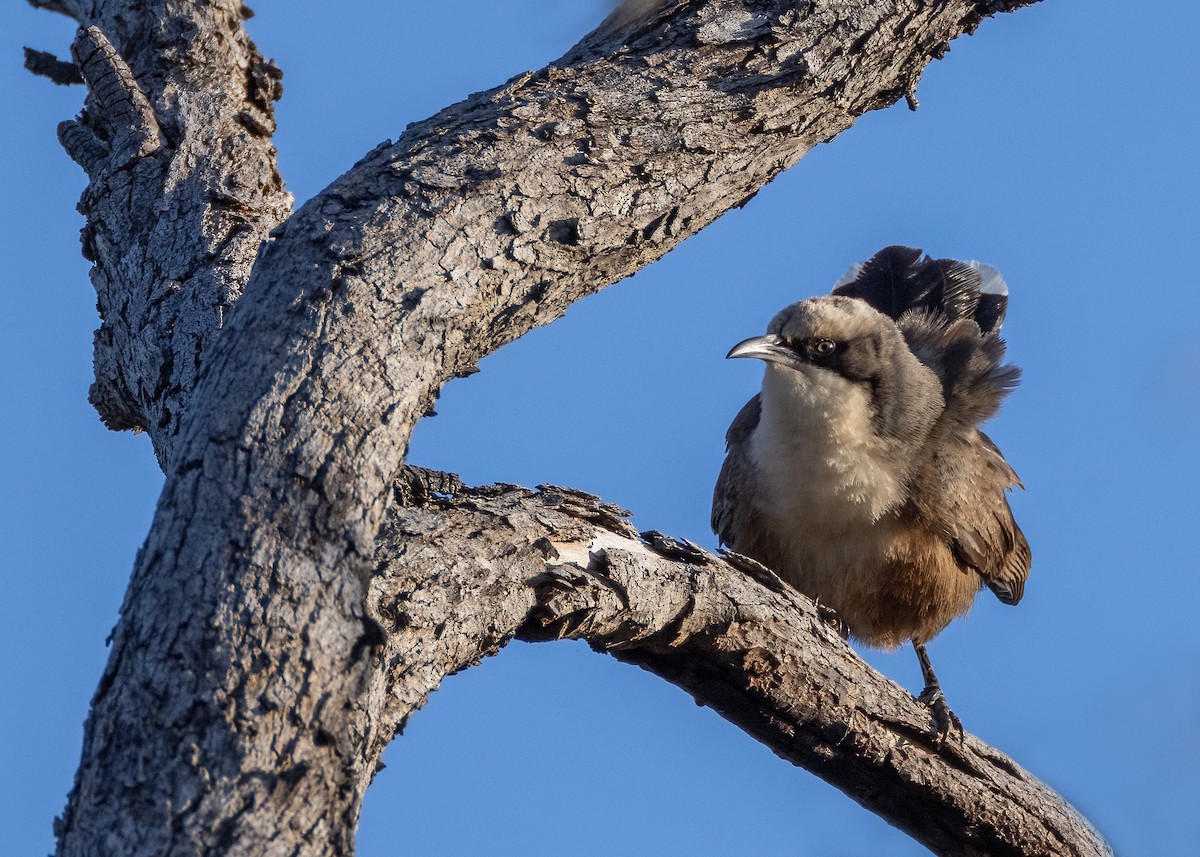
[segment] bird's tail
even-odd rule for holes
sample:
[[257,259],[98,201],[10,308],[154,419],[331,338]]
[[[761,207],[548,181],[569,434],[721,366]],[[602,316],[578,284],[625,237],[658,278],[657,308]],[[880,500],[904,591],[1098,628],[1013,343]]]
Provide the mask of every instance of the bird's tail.
[[895,245],[882,249],[869,259],[853,266],[834,286],[832,294],[862,299],[879,311],[898,321],[906,312],[914,311],[943,316],[949,324],[964,319],[974,320],[984,335],[999,330],[1006,312],[1008,296],[1007,286],[996,269],[980,262],[930,258],[918,249]]

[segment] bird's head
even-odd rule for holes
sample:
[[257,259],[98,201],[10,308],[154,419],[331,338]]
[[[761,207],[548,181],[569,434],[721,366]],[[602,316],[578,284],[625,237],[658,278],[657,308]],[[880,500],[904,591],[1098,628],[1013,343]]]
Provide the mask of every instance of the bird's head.
[[769,325],[766,335],[744,340],[728,352],[727,358],[755,358],[798,372],[810,379],[825,371],[833,372],[854,383],[871,382],[896,360],[897,349],[908,350],[895,323],[861,299],[833,296],[808,299],[788,306],[776,315]]
[[727,354],[728,358],[757,358],[769,364],[763,388],[764,401],[782,414],[794,414],[797,409],[816,409],[826,413],[836,402],[846,406],[859,401],[870,412],[874,433],[891,437],[921,438],[943,406],[941,387],[933,372],[912,354],[896,322],[857,297],[829,296],[804,300],[786,307],[770,322],[767,334],[740,342]]

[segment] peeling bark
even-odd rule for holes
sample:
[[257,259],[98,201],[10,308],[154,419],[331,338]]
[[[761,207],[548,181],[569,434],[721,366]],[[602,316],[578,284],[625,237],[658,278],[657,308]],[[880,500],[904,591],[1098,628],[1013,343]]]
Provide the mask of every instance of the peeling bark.
[[240,2],[92,3],[35,1],[84,23],[73,52],[90,90],[84,115],[59,129],[64,147],[88,171],[83,242],[101,304],[92,400],[111,428],[145,428],[168,475],[152,530],[139,556],[88,723],[80,771],[58,834],[60,854],[350,854],[361,801],[383,747],[443,678],[511,640],[577,637],[677,683],[792,761],[811,769],[943,854],[1106,854],[1105,845],[1061,799],[975,738],[937,753],[929,744],[927,715],[906,693],[868,670],[817,618],[810,604],[746,561],[734,568],[683,542],[634,534],[615,509],[570,489],[465,491],[449,477],[400,471],[412,428],[450,377],[472,372],[478,359],[665,253],[864,113],[910,95],[924,66],[985,16],[1026,2],[786,2],[771,0],[659,2],[626,5],[557,62],[451,107],[380,146],[293,215],[269,143],[280,75],[244,35]]

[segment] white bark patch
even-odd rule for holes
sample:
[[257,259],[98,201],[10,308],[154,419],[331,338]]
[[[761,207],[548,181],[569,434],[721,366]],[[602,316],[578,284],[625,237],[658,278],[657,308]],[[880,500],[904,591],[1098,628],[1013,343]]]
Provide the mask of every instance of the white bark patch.
[[552,542],[560,560],[554,566],[572,565],[585,570],[590,565],[592,556],[602,551],[619,551],[637,555],[646,560],[655,560],[658,556],[638,540],[625,537],[606,529],[597,528],[587,543],[581,541],[563,542]]
[[770,22],[766,15],[750,15],[739,9],[730,11],[727,15],[703,25],[697,32],[697,41],[701,44],[721,44],[733,41],[748,41],[769,30]]

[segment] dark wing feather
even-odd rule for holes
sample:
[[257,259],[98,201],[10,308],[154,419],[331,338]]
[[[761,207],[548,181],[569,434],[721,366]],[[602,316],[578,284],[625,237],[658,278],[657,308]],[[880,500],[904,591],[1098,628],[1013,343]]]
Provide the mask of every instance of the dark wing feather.
[[711,525],[721,542],[733,551],[775,569],[782,567],[787,557],[773,527],[762,520],[754,499],[754,490],[758,481],[747,451],[747,441],[760,420],[761,398],[756,394],[738,413],[727,432],[727,454],[714,490]]
[[753,559],[773,569],[783,568],[787,555],[773,527],[763,520],[754,501],[754,493],[758,480],[747,451],[747,441],[760,420],[761,398],[756,394],[738,413],[727,432],[727,454],[714,490],[711,525],[721,542],[733,551]]
[[744,526],[746,516],[752,514],[752,506],[739,488],[755,484],[750,469],[751,465],[744,451],[744,445],[759,421],[761,410],[761,396],[756,394],[741,409],[731,424],[726,434],[727,454],[714,490],[711,525],[722,543],[741,553],[747,553],[747,546],[734,543],[736,534],[752,531],[757,528]]

